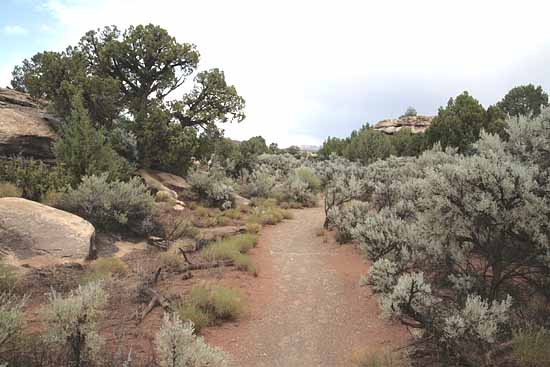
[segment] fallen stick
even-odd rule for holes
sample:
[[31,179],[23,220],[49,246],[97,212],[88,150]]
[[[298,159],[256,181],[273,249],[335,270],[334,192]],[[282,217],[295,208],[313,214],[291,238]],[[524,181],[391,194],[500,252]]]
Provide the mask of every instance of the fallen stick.
[[185,260],[189,265],[193,265],[191,261],[188,258],[186,253],[182,248],[178,248],[178,249],[183,256]]
[[181,272],[185,272],[195,270],[200,270],[220,267],[231,266],[235,265],[233,260],[219,260],[221,261],[216,261],[208,263],[191,264],[184,267],[180,269]]
[[153,297],[147,307],[143,311],[141,319],[142,321],[155,307],[159,305],[163,307],[167,311],[172,311],[172,307],[170,302],[165,296],[158,292],[150,288],[149,288],[144,291]]

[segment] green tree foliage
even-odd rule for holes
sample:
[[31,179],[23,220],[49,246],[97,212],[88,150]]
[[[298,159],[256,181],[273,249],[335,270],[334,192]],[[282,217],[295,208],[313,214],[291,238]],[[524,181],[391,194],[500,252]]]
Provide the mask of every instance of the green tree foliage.
[[194,45],[186,43],[179,43],[165,30],[158,26],[150,24],[145,25],[131,26],[122,33],[116,26],[106,27],[101,30],[89,31],[82,38],[76,48],[82,53],[91,66],[93,72],[102,75],[106,75],[118,81],[127,107],[137,113],[145,113],[151,96],[161,100],[184,83],[186,79],[193,73],[199,63],[199,54]]
[[33,97],[46,99],[51,102],[55,112],[64,118],[70,116],[72,109],[72,98],[75,93],[80,93],[82,97],[84,106],[88,110],[92,120],[97,127],[101,126],[110,127],[124,107],[121,101],[122,96],[120,92],[119,84],[117,80],[106,75],[96,74],[90,69],[88,61],[79,49],[70,47],[64,52],[44,52],[36,54],[29,60],[24,60],[22,65],[14,67],[12,85],[17,90],[29,93]]
[[349,145],[348,144],[344,150],[344,157],[352,161],[356,161],[366,165],[371,163],[379,159],[383,159],[388,157],[394,153],[394,148],[391,141],[391,137],[379,131],[374,130],[372,127],[366,126],[360,130],[357,134],[352,134]]
[[448,146],[458,148],[460,152],[466,152],[471,146],[471,144],[478,140],[482,130],[493,132],[500,132],[503,123],[498,118],[498,114],[489,114],[478,101],[466,92],[464,92],[455,98],[451,98],[446,107],[441,107],[437,115],[432,122],[431,127],[425,131],[427,146],[432,146],[439,141],[443,148]]
[[410,128],[402,128],[394,134],[389,137],[392,147],[392,152],[397,156],[418,156],[424,150],[425,140],[425,135],[421,133],[413,133]]
[[[136,156],[142,166],[152,166],[182,174],[186,171],[193,156],[209,154],[207,147],[214,137],[222,135],[216,124],[244,120],[244,99],[238,95],[234,86],[228,85],[222,70],[214,69],[197,72],[199,54],[194,44],[180,43],[165,30],[158,26],[149,24],[130,27],[123,32],[113,26],[87,33],[76,46],[70,47],[64,52],[46,52],[37,54],[14,69],[12,85],[17,89],[51,101],[55,112],[65,118],[70,118],[72,109],[72,95],[81,94],[83,107],[89,111],[90,119],[95,128],[123,128],[133,135],[140,150]],[[193,83],[181,99],[167,102],[166,97],[186,82],[194,74]]]
[[169,110],[160,104],[150,104],[148,117],[142,120],[140,116],[136,121],[136,125],[140,125],[140,128],[134,128],[137,140],[138,159],[141,165],[147,167],[152,167],[180,174],[185,173],[191,165],[196,152],[199,146],[197,131],[191,127],[185,127],[171,119]]
[[71,182],[70,177],[62,166],[58,165],[53,167],[47,165],[41,161],[19,157],[13,157],[6,159],[0,159],[0,181],[11,182],[20,189],[24,198],[37,201],[43,199],[48,192],[63,191]]
[[249,139],[245,141],[241,142],[240,147],[241,152],[245,157],[249,157],[258,156],[262,154],[267,153],[268,149],[266,142],[264,138],[260,136],[256,136]]
[[518,116],[536,117],[541,113],[541,109],[549,105],[548,98],[548,94],[539,86],[535,87],[533,84],[529,84],[516,87],[510,90],[497,105],[505,113],[512,117],[520,118]]
[[320,156],[324,158],[329,158],[333,154],[340,155],[338,156],[343,156],[345,148],[349,143],[349,139],[345,138],[343,139],[329,136],[323,143],[319,151]]
[[424,150],[425,142],[425,138],[423,134],[414,134],[409,128],[403,128],[394,134],[390,135],[375,130],[371,127],[366,125],[357,131],[353,131],[349,138],[335,138],[329,137],[323,144],[318,154],[325,159],[334,154],[345,157],[349,160],[359,162],[363,164],[369,164],[379,159],[385,159],[391,155],[404,156],[416,156]]
[[55,144],[54,148],[58,162],[63,165],[70,176],[72,176],[74,183],[78,183],[81,177],[89,175],[98,175],[106,171],[110,180],[121,179],[128,179],[132,173],[133,169],[129,163],[115,152],[113,148],[109,145],[102,131],[96,130],[92,124],[87,112],[83,105],[81,97],[78,94],[72,97],[72,111],[63,126],[61,132],[61,137]]

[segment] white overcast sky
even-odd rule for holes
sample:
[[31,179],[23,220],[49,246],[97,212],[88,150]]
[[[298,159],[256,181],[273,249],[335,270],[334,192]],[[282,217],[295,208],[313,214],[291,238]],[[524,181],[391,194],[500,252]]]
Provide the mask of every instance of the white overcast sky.
[[534,82],[550,90],[550,77],[547,70],[550,59],[550,1],[444,1],[325,1],[151,0],[0,0],[0,85],[8,85],[13,65],[43,49],[60,50],[76,42],[88,30],[113,24],[123,28],[131,24],[152,23],[161,25],[181,42],[195,43],[203,57],[199,68],[221,67],[228,80],[246,100],[247,119],[242,124],[225,126],[228,136],[239,140],[259,135],[282,146],[321,143],[326,136],[344,136],[365,123],[396,116],[412,104],[421,114],[432,114],[451,97],[467,90],[486,106],[499,100],[512,86]]

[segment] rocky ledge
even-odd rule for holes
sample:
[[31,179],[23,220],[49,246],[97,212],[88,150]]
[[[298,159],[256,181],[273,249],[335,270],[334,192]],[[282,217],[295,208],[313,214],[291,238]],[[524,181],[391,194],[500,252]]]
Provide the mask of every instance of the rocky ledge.
[[46,102],[32,98],[28,95],[11,89],[0,88],[0,156],[23,155],[23,156],[46,160],[54,158],[54,154],[51,146],[57,137],[57,135],[52,127],[60,121],[46,111]]
[[425,131],[430,126],[434,116],[422,116],[418,115],[416,116],[406,116],[395,119],[388,119],[380,121],[374,125],[374,129],[390,135],[394,134],[403,128],[410,128],[412,133],[421,133]]

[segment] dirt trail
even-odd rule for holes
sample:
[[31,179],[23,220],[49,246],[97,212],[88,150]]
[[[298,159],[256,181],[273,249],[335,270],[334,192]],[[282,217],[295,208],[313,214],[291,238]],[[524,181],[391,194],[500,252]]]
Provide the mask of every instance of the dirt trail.
[[264,229],[257,248],[252,256],[260,271],[260,276],[248,292],[249,306],[248,314],[239,324],[229,324],[221,328],[207,330],[205,334],[207,341],[224,349],[240,367],[349,367],[352,354],[362,350],[381,350],[404,344],[408,334],[403,328],[391,325],[379,319],[377,305],[368,288],[358,286],[359,279],[368,269],[352,246],[339,246],[332,240],[316,236],[324,220],[322,208],[295,211],[295,219]]

